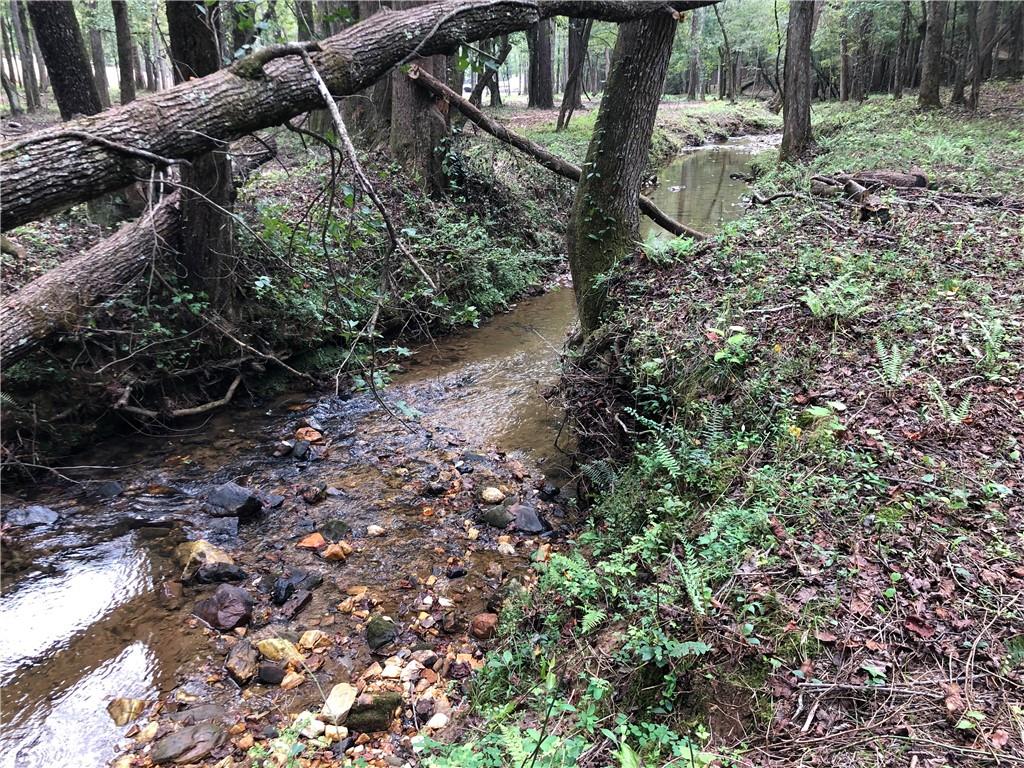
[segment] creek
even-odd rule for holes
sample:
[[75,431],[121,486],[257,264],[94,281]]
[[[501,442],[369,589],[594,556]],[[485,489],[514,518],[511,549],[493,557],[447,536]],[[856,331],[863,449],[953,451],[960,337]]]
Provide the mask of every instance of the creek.
[[[197,427],[158,436],[136,434],[98,446],[74,462],[86,484],[41,484],[2,498],[4,510],[40,504],[60,514],[56,523],[17,529],[5,542],[0,629],[0,683],[4,689],[0,751],[3,768],[108,765],[126,737],[127,726],[116,726],[105,708],[117,696],[152,701],[174,689],[180,701],[214,702],[229,709],[238,706],[237,688],[209,682],[202,675],[222,664],[205,629],[189,616],[194,601],[162,594],[179,573],[172,556],[176,545],[201,536],[241,554],[236,560],[252,576],[274,563],[316,565],[314,555],[295,561],[294,540],[339,517],[351,528],[356,552],[341,568],[330,572],[302,614],[308,626],[332,626],[331,607],[351,584],[374,589],[380,607],[398,617],[409,613],[408,582],[439,573],[438,589],[453,598],[465,616],[482,609],[495,580],[529,567],[528,550],[501,559],[488,532],[469,545],[461,538],[473,510],[456,494],[502,481],[516,499],[539,507],[558,536],[564,508],[538,501],[535,488],[546,482],[561,485],[567,480],[559,413],[542,395],[557,381],[560,352],[575,312],[571,290],[558,286],[473,329],[422,346],[384,394],[384,406],[368,393],[348,398],[287,395],[258,409],[222,411]],[[728,174],[748,171],[753,153],[767,147],[763,137],[687,151],[662,170],[650,196],[674,218],[710,232],[742,214],[747,186]],[[254,523],[241,526],[207,515],[202,502],[210,488],[231,480],[259,489],[272,508]],[[304,416],[322,427],[326,440],[304,459],[274,457],[273,451]],[[308,684],[273,702],[280,707],[314,706],[318,691]],[[424,489],[439,485],[451,488],[447,510]],[[353,649],[342,660],[351,667],[371,663],[364,652]],[[301,494],[311,487],[327,495],[313,504],[303,504]],[[388,533],[380,539],[366,535],[367,527],[380,525]],[[644,236],[658,235],[645,223]]]

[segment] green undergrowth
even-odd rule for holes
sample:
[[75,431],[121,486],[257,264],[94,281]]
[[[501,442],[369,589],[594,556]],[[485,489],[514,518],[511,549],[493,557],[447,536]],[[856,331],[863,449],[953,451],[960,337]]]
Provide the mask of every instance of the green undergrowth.
[[[472,688],[473,716],[458,745],[435,745],[429,765],[646,766],[776,764],[804,754],[823,764],[876,765],[878,752],[850,746],[841,734],[864,731],[891,762],[908,761],[917,743],[941,744],[965,764],[979,764],[975,750],[1020,751],[1015,728],[1022,714],[1011,693],[1021,673],[1019,638],[1024,608],[1014,596],[1024,585],[1020,384],[1024,368],[1022,207],[970,204],[942,192],[1007,190],[1007,168],[1019,167],[1020,129],[1010,121],[918,114],[905,104],[873,101],[862,108],[819,108],[820,152],[809,165],[775,170],[773,158],[762,158],[758,190],[805,189],[812,173],[919,166],[940,188],[916,198],[883,191],[893,215],[887,223],[861,222],[833,202],[800,197],[756,211],[728,227],[707,247],[683,240],[650,245],[607,278],[613,307],[603,328],[569,359],[562,387],[586,453],[580,476],[592,500],[586,529],[536,569],[537,584],[506,602],[498,644]],[[892,699],[891,686],[924,691],[965,671],[973,677],[973,698]]]

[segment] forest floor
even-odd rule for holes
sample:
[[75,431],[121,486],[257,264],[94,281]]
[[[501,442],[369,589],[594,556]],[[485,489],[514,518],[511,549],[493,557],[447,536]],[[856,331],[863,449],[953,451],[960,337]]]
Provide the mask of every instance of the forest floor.
[[[1024,438],[1024,206],[1017,177],[1024,161],[1020,119],[1024,89],[994,86],[976,117],[955,111],[919,114],[911,100],[815,106],[819,151],[808,164],[777,169],[775,155],[765,158],[753,187],[760,193],[796,192],[750,212],[705,246],[682,240],[642,251],[608,278],[615,309],[589,349],[568,359],[563,391],[592,461],[582,469],[596,500],[589,528],[542,566],[535,592],[503,612],[498,644],[473,686],[475,717],[466,721],[461,745],[440,750],[435,766],[567,766],[1018,765],[1024,752],[1024,465],[1021,457]],[[913,167],[927,174],[930,189],[884,189],[889,220],[859,221],[857,209],[808,194],[810,175]]]

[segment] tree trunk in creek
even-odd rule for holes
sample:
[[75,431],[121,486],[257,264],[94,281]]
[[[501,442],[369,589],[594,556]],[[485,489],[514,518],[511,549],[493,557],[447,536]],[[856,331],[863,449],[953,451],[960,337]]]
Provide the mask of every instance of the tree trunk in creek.
[[789,19],[787,29],[783,109],[784,123],[780,157],[785,161],[795,160],[802,156],[812,143],[811,116],[810,112],[812,71],[811,62],[811,48],[815,7],[815,0],[790,0]]
[[101,105],[105,109],[111,105],[104,52],[103,50],[102,35],[96,16],[98,12],[98,0],[92,0],[89,4],[91,15],[91,21],[89,31],[90,50],[93,68],[94,79]]
[[918,101],[919,107],[923,109],[941,109],[941,101],[939,92],[943,68],[942,64],[943,38],[947,12],[947,0],[928,0],[925,37],[922,49],[922,70]]
[[132,51],[133,46],[127,4],[124,0],[112,0],[112,9],[114,18],[117,46],[119,73],[120,104],[127,104],[134,100],[136,95],[135,87],[134,66]]
[[554,107],[551,42],[553,20],[545,19],[537,22],[527,33],[530,64],[528,94],[528,107],[549,109]]
[[[180,259],[190,285],[197,290],[205,291],[216,311],[231,316],[232,276],[234,271],[233,224],[231,213],[234,197],[230,158],[224,146],[198,157],[181,171],[181,215],[182,227]],[[216,33],[221,8],[218,3],[207,3],[201,13],[194,3],[167,3],[166,9],[172,59],[179,82],[210,75],[220,69],[221,55]]]
[[581,328],[585,335],[598,328],[605,302],[605,289],[598,278],[612,267],[634,247],[639,235],[639,196],[658,107],[671,54],[676,24],[675,18],[662,7],[641,20],[620,25],[611,71],[602,99],[568,224],[567,245]]
[[27,34],[28,20],[27,11],[24,4],[15,0],[11,0],[10,4],[12,27],[17,50],[21,63],[22,79],[26,94],[26,106],[30,113],[41,107],[40,93],[34,63],[34,57],[29,34]]
[[69,120],[78,115],[93,115],[102,111],[99,95],[92,77],[83,39],[72,2],[68,0],[30,0],[28,7],[33,26],[37,35],[62,120]]
[[[190,159],[219,146],[220,142],[280,123],[322,104],[317,87],[302,62],[292,55],[267,62],[261,71],[259,51],[251,59],[201,79],[183,84],[69,126],[120,146],[105,147],[79,137],[43,130],[0,148],[0,200],[4,213],[2,224],[4,231],[68,206],[126,186],[149,169],[133,152],[141,150],[165,157]],[[665,6],[630,0],[544,0],[535,5],[511,4],[496,13],[492,0],[445,0],[395,13],[379,14],[320,43],[321,50],[310,55],[333,93],[347,96],[368,86],[414,53],[424,56],[452,51],[460,43],[526,29],[542,14],[581,16],[622,23],[664,10]],[[687,10],[707,1],[669,3],[675,10]]]

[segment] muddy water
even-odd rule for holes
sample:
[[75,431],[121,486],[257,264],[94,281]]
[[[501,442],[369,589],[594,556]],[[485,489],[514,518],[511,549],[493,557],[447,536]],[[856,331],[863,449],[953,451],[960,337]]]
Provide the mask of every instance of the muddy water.
[[[44,504],[62,515],[55,525],[15,531],[5,543],[0,629],[0,683],[3,687],[0,767],[32,768],[57,765],[104,766],[115,756],[128,728],[115,726],[105,709],[115,696],[153,700],[173,689],[181,701],[200,700],[238,711],[237,689],[214,682],[224,658],[217,639],[188,615],[196,599],[210,592],[187,587],[180,608],[158,600],[161,585],[179,574],[171,553],[182,540],[205,537],[229,550],[251,577],[246,585],[253,592],[288,565],[320,569],[325,580],[301,615],[299,629],[346,621],[330,611],[352,584],[369,587],[381,609],[401,620],[417,612],[414,586],[432,575],[438,580],[430,589],[453,600],[464,616],[480,610],[501,579],[525,569],[531,544],[517,557],[498,557],[493,530],[468,543],[466,533],[474,489],[503,481],[515,500],[533,503],[558,533],[562,509],[538,500],[532,486],[566,478],[558,412],[542,396],[557,378],[558,357],[574,312],[571,289],[561,288],[527,300],[478,328],[422,347],[387,392],[385,407],[366,395],[351,398],[290,396],[256,409],[223,412],[187,431],[158,437],[136,435],[101,447],[74,463],[110,469],[74,471],[87,483],[42,485],[3,500],[4,510],[27,504]],[[658,186],[648,193],[675,218],[708,232],[740,214],[746,187],[728,175],[747,171],[756,144],[740,141],[683,155],[660,173]],[[258,520],[237,530],[205,515],[202,500],[210,487],[234,479],[285,501]],[[295,539],[336,518],[350,524],[355,552],[342,568],[295,549]],[[292,433],[303,416],[322,423],[326,439],[309,461],[271,456],[276,442]],[[328,678],[369,663],[365,645],[344,646],[325,668]],[[261,690],[275,706],[297,709],[316,702],[315,686],[305,685],[280,700]],[[296,627],[258,599],[257,614],[272,628]],[[302,502],[301,493],[311,487],[324,487],[327,497],[313,505]],[[449,488],[442,501],[423,491],[429,483]],[[383,525],[386,538],[368,538],[367,525]],[[122,492],[98,484],[103,480],[118,480]],[[513,478],[528,475],[517,489]]]

